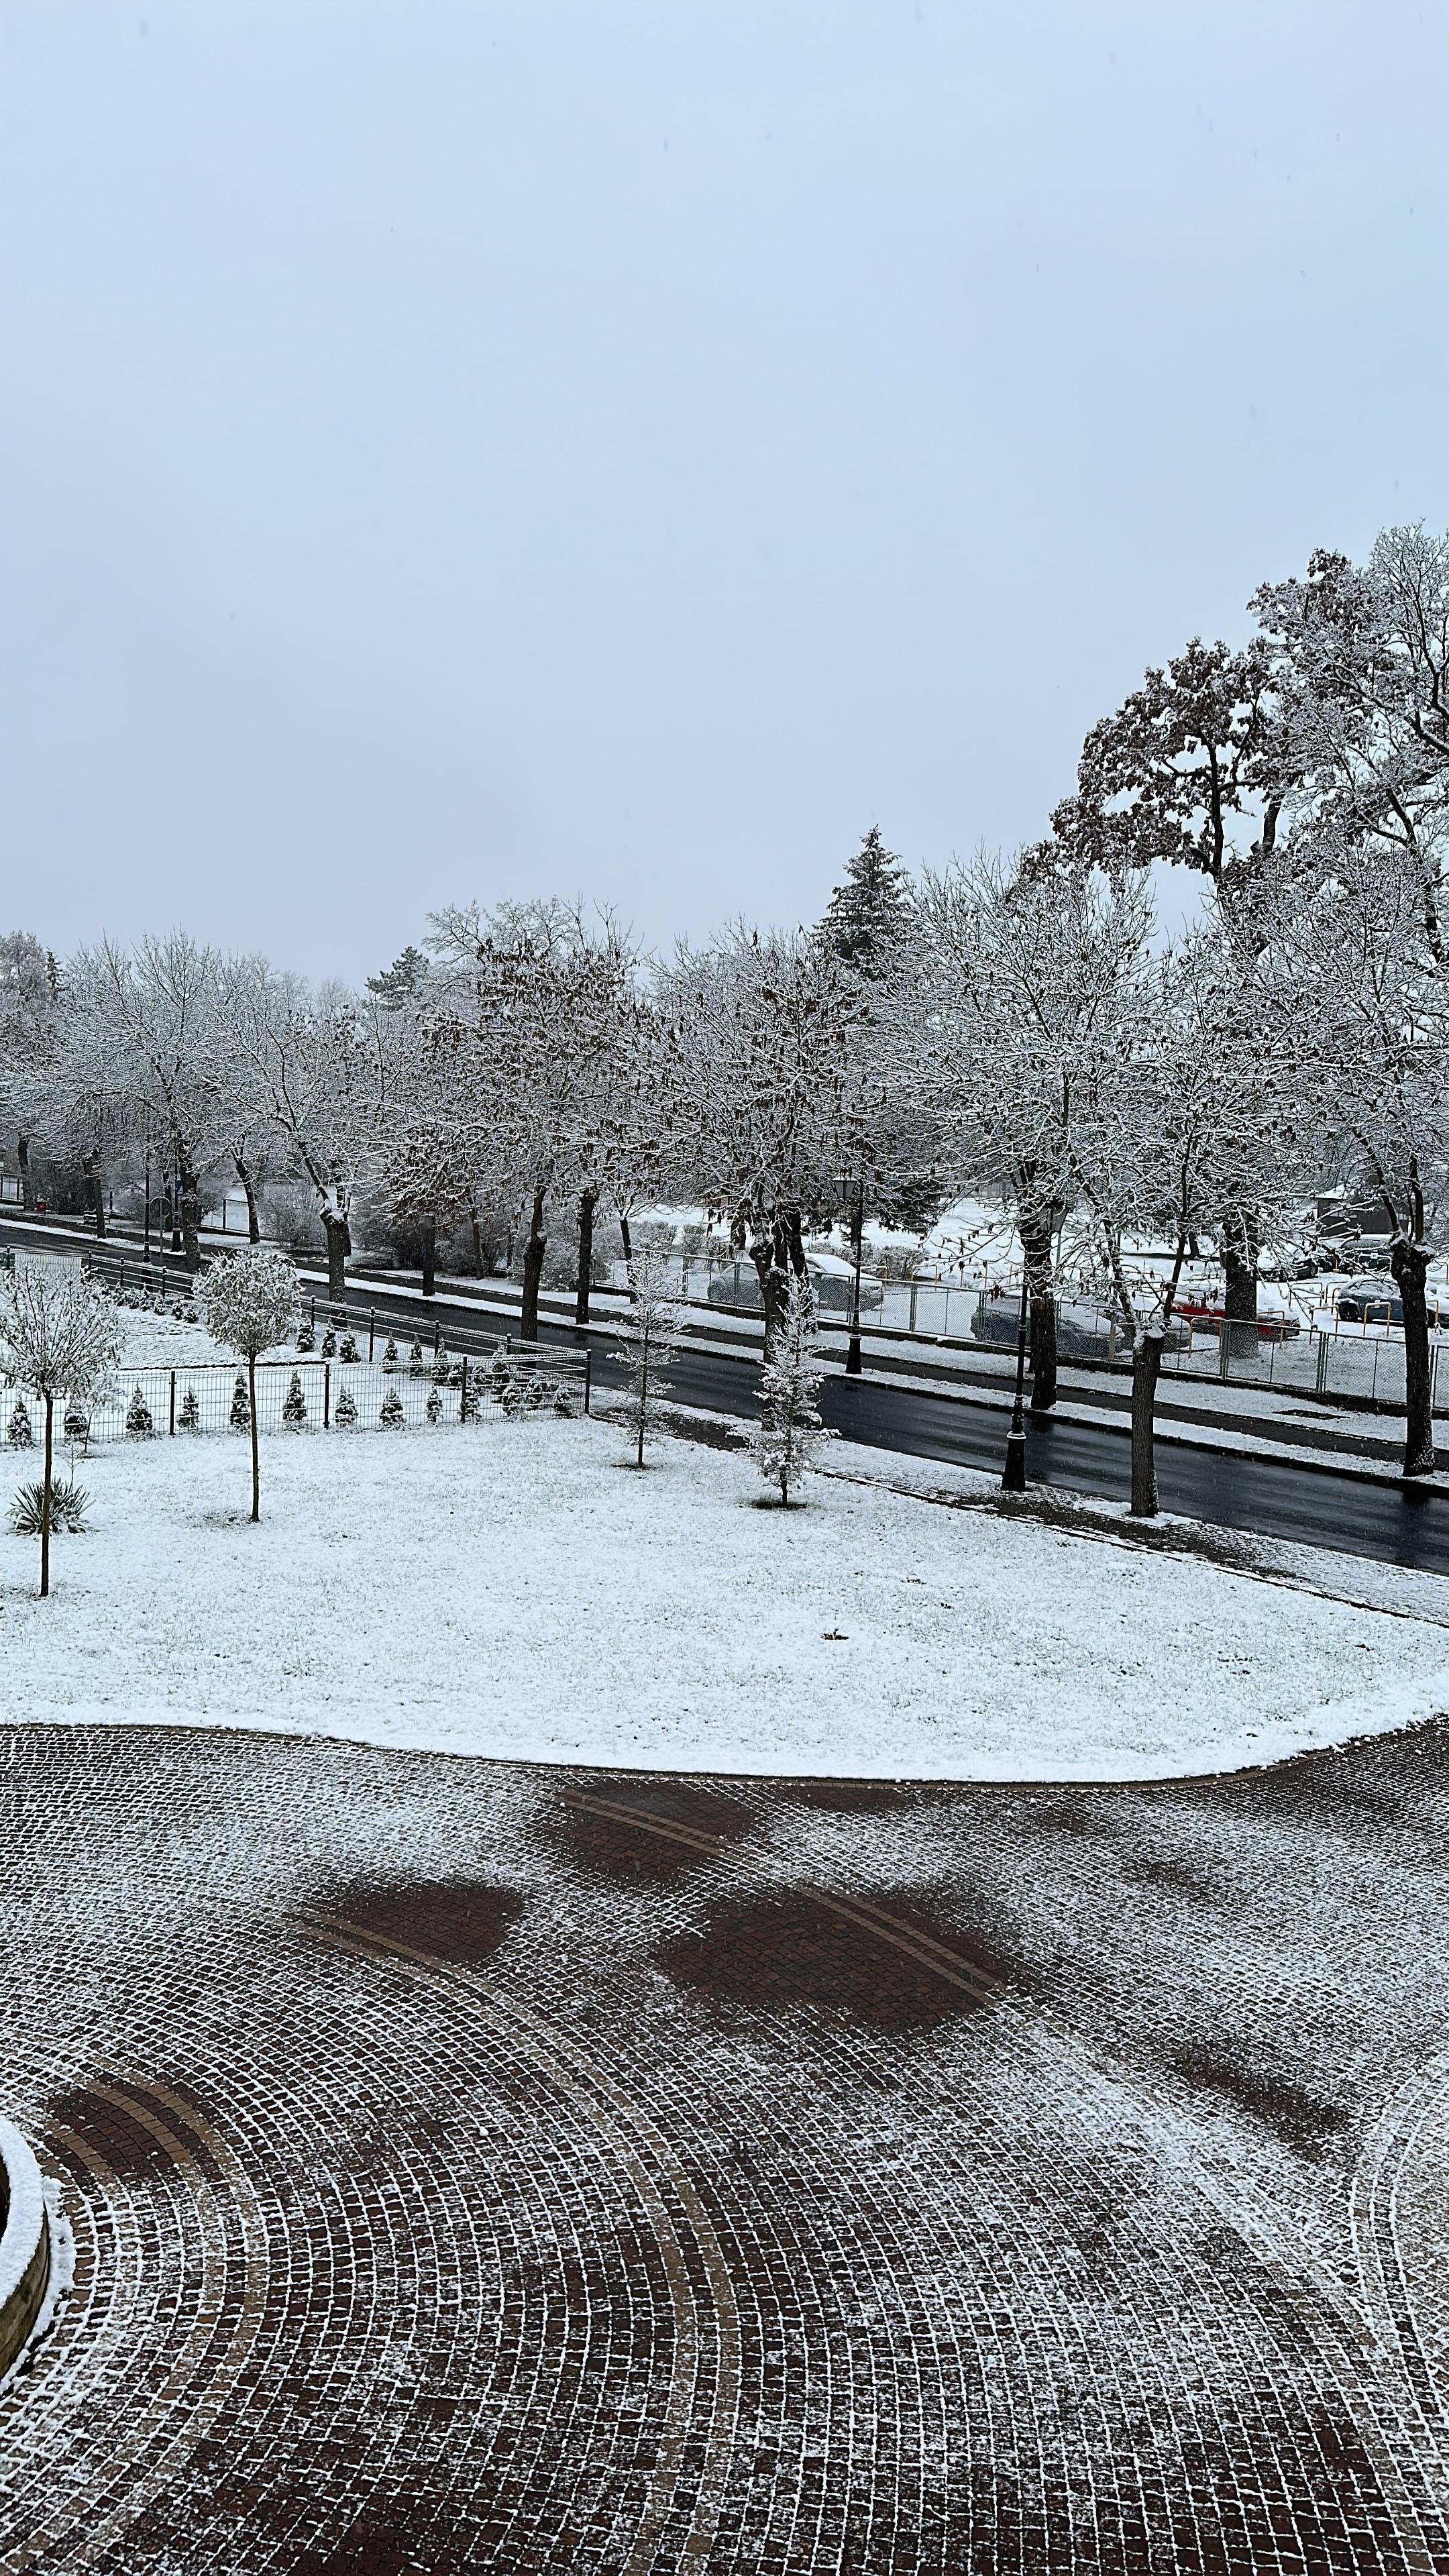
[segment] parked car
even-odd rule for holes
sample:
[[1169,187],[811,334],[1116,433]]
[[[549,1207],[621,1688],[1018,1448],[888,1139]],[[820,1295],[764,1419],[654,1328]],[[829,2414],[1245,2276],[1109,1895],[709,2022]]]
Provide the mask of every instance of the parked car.
[[1395,1286],[1378,1279],[1351,1281],[1336,1297],[1336,1310],[1340,1322],[1367,1324],[1402,1329],[1403,1321],[1402,1303]]
[[[1193,1295],[1177,1300],[1174,1311],[1197,1331],[1220,1335],[1225,1319],[1225,1308],[1223,1299],[1199,1295]],[[1286,1309],[1275,1307],[1265,1309],[1260,1306],[1256,1321],[1259,1341],[1278,1342],[1298,1337],[1302,1330],[1301,1320]]]
[[[849,1316],[852,1309],[854,1274],[852,1265],[829,1255],[807,1255],[806,1268],[821,1314]],[[758,1312],[763,1310],[763,1299],[757,1271],[752,1260],[744,1259],[725,1270],[717,1272],[709,1279],[708,1302]],[[885,1299],[882,1280],[863,1271],[860,1283],[861,1314],[881,1308]]]
[[[1111,1348],[1121,1349],[1121,1327],[1107,1311],[1084,1300],[1058,1300],[1057,1305],[1057,1350],[1061,1360],[1105,1358]],[[1020,1313],[1019,1294],[994,1299],[986,1295],[979,1298],[972,1323],[973,1337],[992,1346],[1016,1348]],[[1164,1339],[1165,1349],[1181,1349],[1187,1344],[1187,1333],[1180,1324],[1170,1324]]]

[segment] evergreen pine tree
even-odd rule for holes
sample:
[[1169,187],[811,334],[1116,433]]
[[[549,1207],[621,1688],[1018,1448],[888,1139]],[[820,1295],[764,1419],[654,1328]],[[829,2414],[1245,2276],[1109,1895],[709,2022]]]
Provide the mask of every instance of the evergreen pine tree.
[[357,1407],[349,1386],[344,1383],[339,1393],[333,1412],[334,1426],[340,1429],[349,1429],[356,1425],[357,1417]]
[[409,1372],[414,1378],[424,1374],[424,1359],[420,1340],[415,1338],[411,1347],[408,1364]]
[[8,1435],[9,1445],[18,1448],[29,1448],[33,1443],[33,1428],[31,1416],[22,1396],[17,1396],[9,1421]]
[[824,1429],[815,1398],[825,1372],[816,1352],[816,1308],[811,1284],[791,1273],[783,1313],[767,1343],[761,1371],[759,1421],[740,1436],[750,1444],[762,1477],[779,1485],[782,1506],[789,1507],[792,1487],[818,1463],[818,1450],[825,1440],[838,1435]]
[[63,1423],[63,1437],[71,1443],[79,1442],[84,1448],[88,1441],[90,1426],[89,1414],[78,1400],[72,1398],[66,1408]]
[[442,1397],[436,1385],[429,1389],[425,1410],[429,1423],[435,1425],[441,1421],[443,1410]]
[[466,1424],[477,1421],[481,1417],[476,1373],[470,1370],[466,1358],[461,1364],[459,1422]]
[[359,1359],[359,1348],[354,1334],[350,1330],[341,1337],[338,1356],[342,1363],[356,1363]]
[[844,878],[832,894],[821,924],[823,937],[842,959],[864,977],[878,977],[887,970],[891,949],[905,928],[911,901],[910,881],[899,857],[884,846],[879,830],[872,825],[859,850],[847,863]]
[[323,1338],[320,1348],[320,1354],[325,1360],[336,1356],[338,1347],[337,1334],[330,1325]]
[[299,1371],[293,1370],[282,1409],[282,1420],[290,1428],[298,1429],[304,1426],[307,1420],[307,1410]]
[[138,1381],[133,1390],[133,1394],[125,1419],[125,1429],[128,1435],[135,1438],[148,1438],[154,1436],[154,1421]]
[[244,1432],[250,1429],[251,1415],[246,1376],[240,1369],[236,1375],[229,1416],[230,1427],[234,1430]]
[[385,1395],[380,1413],[380,1420],[383,1425],[389,1427],[401,1426],[405,1420],[403,1404],[399,1392],[395,1386],[390,1386]]
[[200,1419],[198,1399],[194,1387],[188,1387],[178,1411],[177,1418],[178,1429],[189,1432],[196,1432],[200,1427]]
[[384,1371],[389,1374],[395,1371],[398,1359],[397,1341],[390,1337],[386,1344],[382,1364]]

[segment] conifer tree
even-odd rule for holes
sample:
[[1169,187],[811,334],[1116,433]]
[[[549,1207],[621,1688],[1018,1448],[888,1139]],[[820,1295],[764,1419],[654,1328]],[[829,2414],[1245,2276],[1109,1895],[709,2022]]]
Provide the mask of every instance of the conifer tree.
[[844,878],[832,894],[821,924],[822,935],[838,955],[860,975],[873,979],[887,972],[892,950],[906,929],[911,905],[910,883],[899,857],[885,847],[879,829],[872,825],[857,853],[847,861]]
[[816,1307],[811,1284],[792,1275],[786,1290],[782,1315],[767,1341],[760,1375],[760,1419],[743,1435],[766,1482],[778,1483],[782,1506],[789,1508],[792,1487],[817,1465],[820,1445],[837,1434],[824,1428],[815,1398],[825,1370],[816,1353]]

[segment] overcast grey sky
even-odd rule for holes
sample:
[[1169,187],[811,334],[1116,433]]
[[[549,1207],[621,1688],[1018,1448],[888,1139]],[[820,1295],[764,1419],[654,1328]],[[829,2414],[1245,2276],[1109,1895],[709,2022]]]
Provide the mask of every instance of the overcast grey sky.
[[1242,635],[1248,591],[1327,542],[1361,554],[1385,521],[1446,522],[1447,11],[1384,0],[1142,0],[953,0],[0,0],[0,283],[6,394],[0,460],[5,916],[54,942],[170,924],[354,976],[393,955],[441,901],[577,889],[613,902],[652,941],[736,912],[809,919],[870,822],[915,864],[1039,834],[1090,722],[1191,633]]

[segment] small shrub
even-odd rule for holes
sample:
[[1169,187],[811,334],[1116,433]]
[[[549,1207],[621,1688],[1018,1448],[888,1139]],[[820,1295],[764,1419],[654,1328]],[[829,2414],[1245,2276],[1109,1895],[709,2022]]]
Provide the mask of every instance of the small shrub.
[[76,1400],[72,1399],[67,1406],[62,1426],[64,1438],[72,1443],[79,1442],[83,1445],[89,1440],[90,1416]]
[[139,1439],[154,1437],[154,1421],[138,1381],[133,1390],[133,1395],[125,1417],[125,1429],[128,1436]]
[[333,1413],[334,1426],[340,1429],[349,1429],[355,1426],[358,1417],[356,1403],[349,1387],[344,1383],[339,1394]]
[[553,1410],[556,1415],[563,1418],[572,1418],[575,1413],[575,1402],[572,1390],[562,1382],[555,1387],[553,1402]]
[[188,1324],[193,1325],[199,1321],[198,1309],[193,1305],[187,1305],[184,1319]]
[[408,1364],[409,1373],[416,1378],[424,1373],[424,1359],[420,1340],[415,1338],[411,1347]]
[[187,1432],[197,1432],[200,1427],[200,1415],[198,1399],[194,1388],[188,1386],[177,1413],[177,1428]]
[[323,1359],[329,1359],[336,1356],[338,1345],[336,1332],[329,1326],[324,1335],[320,1348],[320,1354]]
[[338,1355],[342,1363],[357,1363],[360,1356],[357,1341],[352,1332],[348,1330],[341,1339]]
[[239,1370],[236,1375],[229,1415],[230,1427],[237,1431],[244,1432],[250,1430],[251,1414],[246,1374]]
[[398,1359],[397,1343],[391,1336],[387,1342],[383,1356],[382,1367],[389,1375],[395,1371]]
[[33,1427],[29,1411],[22,1397],[17,1396],[9,1421],[7,1436],[10,1445],[16,1448],[27,1448],[33,1445]]
[[299,1354],[309,1355],[316,1350],[316,1336],[310,1324],[304,1321],[297,1335],[296,1346]]
[[401,1426],[405,1418],[401,1397],[395,1387],[390,1387],[385,1394],[379,1417],[381,1424],[387,1427]]
[[[69,1479],[52,1481],[50,1509],[50,1527],[53,1534],[62,1531],[77,1534],[84,1529],[84,1512],[90,1502],[88,1492]],[[10,1508],[11,1525],[17,1535],[33,1538],[41,1536],[44,1505],[44,1482],[38,1482],[20,1488]]]
[[299,1429],[305,1425],[308,1417],[306,1403],[299,1372],[293,1369],[282,1409],[282,1420],[290,1428]]
[[460,1372],[460,1422],[465,1424],[477,1421],[481,1415],[476,1376],[465,1369]]
[[443,1412],[442,1396],[435,1385],[429,1392],[425,1409],[429,1423],[435,1425],[441,1421]]
[[183,1320],[184,1310],[182,1303],[178,1300],[172,1303],[170,1310],[172,1320]]
[[456,1388],[461,1388],[464,1382],[464,1362],[460,1359],[453,1363],[449,1370],[447,1383]]
[[524,1390],[524,1403],[529,1410],[538,1410],[544,1404],[546,1389],[545,1381],[535,1372],[530,1372]]
[[433,1384],[438,1387],[446,1386],[450,1380],[450,1364],[446,1353],[440,1349],[435,1355],[432,1368]]

